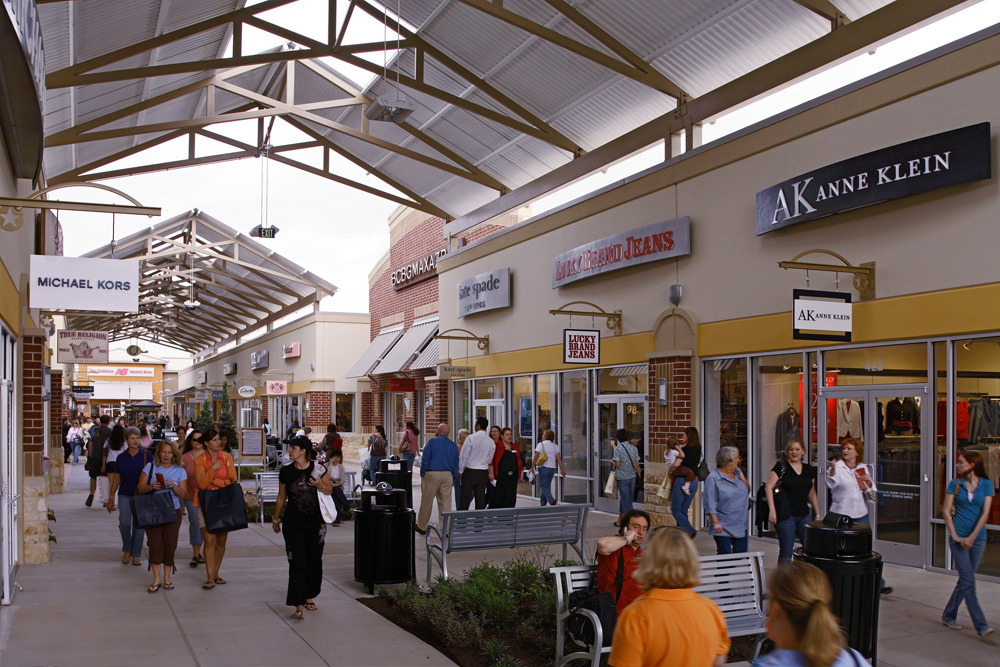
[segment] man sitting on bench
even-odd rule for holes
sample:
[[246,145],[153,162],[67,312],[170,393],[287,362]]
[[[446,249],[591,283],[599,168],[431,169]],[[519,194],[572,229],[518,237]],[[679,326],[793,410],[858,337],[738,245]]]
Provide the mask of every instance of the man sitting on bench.
[[650,525],[649,514],[641,510],[633,509],[625,513],[620,522],[621,526],[617,535],[600,538],[597,542],[597,558],[598,562],[597,579],[598,592],[616,595],[616,582],[619,558],[624,559],[624,578],[620,596],[616,599],[616,610],[620,615],[621,611],[642,594],[639,584],[632,576],[638,566],[639,558],[642,553],[641,544]]

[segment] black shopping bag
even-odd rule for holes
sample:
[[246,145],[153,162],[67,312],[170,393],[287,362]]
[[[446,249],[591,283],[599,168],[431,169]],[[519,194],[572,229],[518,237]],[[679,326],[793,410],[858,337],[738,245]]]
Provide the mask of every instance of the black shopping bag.
[[199,499],[208,532],[213,533],[228,532],[248,528],[248,523],[242,488],[237,482],[217,490],[199,490]]
[[150,493],[132,497],[131,507],[135,524],[141,528],[150,528],[172,523],[178,519],[173,503],[172,494],[162,493]]

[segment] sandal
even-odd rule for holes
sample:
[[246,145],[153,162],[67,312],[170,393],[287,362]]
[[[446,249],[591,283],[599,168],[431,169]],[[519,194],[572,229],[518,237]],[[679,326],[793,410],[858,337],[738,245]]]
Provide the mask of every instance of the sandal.
[[199,562],[197,557],[192,557],[192,558],[189,563],[190,567],[194,568],[198,566]]
[[214,580],[214,584],[220,585],[224,585],[228,582],[220,577],[216,577]]
[[151,594],[156,592],[160,589],[161,585],[161,584],[157,583],[150,586],[147,590],[147,592]]
[[203,554],[198,554],[197,559],[198,564],[205,564],[205,559]]
[[213,589],[215,586],[215,584],[211,582],[206,582],[202,585],[202,589],[207,590]]
[[131,559],[132,565],[137,566],[141,566],[141,561],[139,557],[134,557]]
[[164,583],[163,586],[164,590],[173,590],[175,586],[171,583]]
[[302,609],[297,609],[291,616],[291,618],[297,620],[301,620],[304,618],[304,614]]
[[131,558],[131,553],[127,551],[125,553],[124,551],[121,560],[122,564],[128,564]]
[[314,611],[317,609],[317,605],[313,602],[306,602],[304,605],[305,610]]

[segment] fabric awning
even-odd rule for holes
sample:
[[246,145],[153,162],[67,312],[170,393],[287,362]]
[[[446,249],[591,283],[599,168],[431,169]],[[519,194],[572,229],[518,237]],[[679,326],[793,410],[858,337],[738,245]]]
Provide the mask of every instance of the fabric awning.
[[432,338],[423,350],[409,367],[411,371],[435,368],[439,357],[439,342],[437,338]]
[[418,321],[415,321],[402,337],[385,356],[370,374],[374,375],[397,373],[404,371],[414,357],[438,331],[439,318],[435,316]]
[[398,325],[381,330],[379,333],[344,376],[348,378],[365,377],[379,363],[389,350],[403,334],[403,325]]
[[648,364],[638,364],[636,365],[632,365],[612,368],[610,374],[613,377],[625,377],[640,374],[648,374]]

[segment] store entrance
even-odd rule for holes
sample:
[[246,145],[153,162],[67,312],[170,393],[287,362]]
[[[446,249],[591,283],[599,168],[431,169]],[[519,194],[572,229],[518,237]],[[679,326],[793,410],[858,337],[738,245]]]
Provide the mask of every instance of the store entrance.
[[[849,436],[861,440],[864,446],[864,462],[874,475],[878,492],[876,502],[867,504],[875,542],[875,549],[886,561],[918,567],[925,566],[928,517],[921,493],[929,483],[931,465],[932,435],[930,425],[930,411],[926,409],[926,385],[885,385],[874,388],[825,388],[820,390],[821,406],[820,424],[827,424],[826,431],[819,436],[824,450],[819,453],[818,464],[840,456],[840,442]],[[827,494],[827,509],[831,499]]]
[[488,400],[478,400],[474,402],[474,421],[480,417],[487,417],[490,427],[495,425],[501,428],[505,427],[504,420],[504,401],[500,399],[492,399]]
[[629,441],[637,448],[642,476],[637,480],[633,500],[633,504],[640,509],[644,509],[644,494],[643,479],[646,472],[646,454],[645,450],[646,434],[646,395],[631,395],[605,396],[596,398],[595,423],[594,469],[599,472],[594,479],[595,509],[614,513],[618,513],[619,503],[617,497],[609,497],[605,492],[605,485],[612,469],[612,459],[614,447],[616,443],[615,435],[619,428],[627,429],[629,436]]

